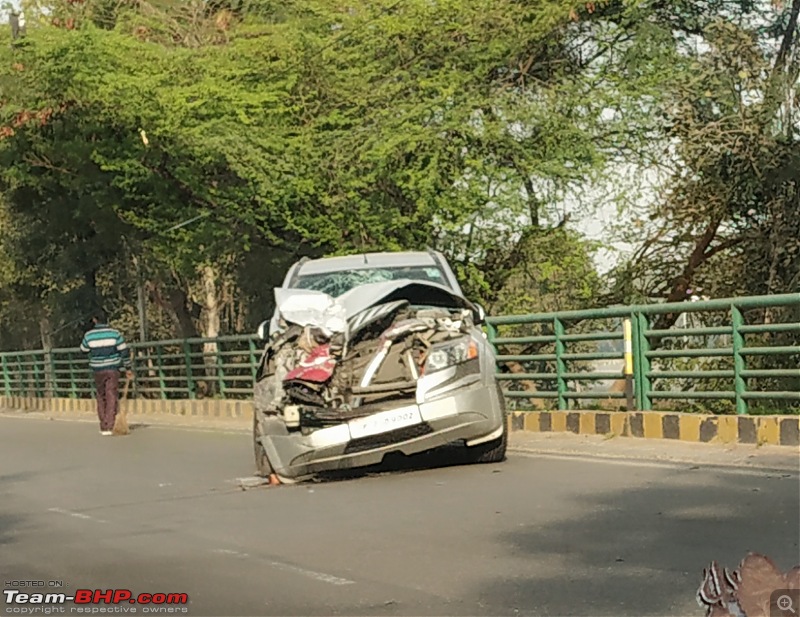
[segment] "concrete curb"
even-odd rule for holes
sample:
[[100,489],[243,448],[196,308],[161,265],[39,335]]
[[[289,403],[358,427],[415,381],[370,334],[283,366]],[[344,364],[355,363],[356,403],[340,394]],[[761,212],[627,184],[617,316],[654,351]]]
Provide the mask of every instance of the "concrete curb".
[[[766,445],[800,447],[800,416],[723,416],[669,412],[531,411],[527,412],[512,412],[509,416],[509,428],[511,432],[555,433],[630,437],[644,439],[675,440],[683,442]],[[212,399],[194,400],[130,399],[121,401],[121,406],[133,417],[154,420],[158,418],[196,422],[200,425],[209,421],[251,423],[254,411],[253,401]],[[53,417],[95,417],[95,401],[91,399],[12,397],[0,396],[0,409],[43,412]]]
[[[200,420],[211,419],[252,421],[254,410],[252,401],[238,400],[203,399],[199,400],[179,399],[164,400],[160,399],[127,399],[120,401],[120,409],[132,415],[144,417],[163,416],[193,418]],[[0,408],[21,411],[37,411],[49,413],[55,417],[88,414],[95,415],[96,403],[93,399],[14,397],[0,396]]]
[[672,440],[700,443],[733,443],[759,445],[800,446],[800,416],[723,416],[652,411],[644,412],[558,411],[533,411],[529,412],[513,412],[509,418],[511,432],[566,432],[585,435],[612,435],[648,439]]

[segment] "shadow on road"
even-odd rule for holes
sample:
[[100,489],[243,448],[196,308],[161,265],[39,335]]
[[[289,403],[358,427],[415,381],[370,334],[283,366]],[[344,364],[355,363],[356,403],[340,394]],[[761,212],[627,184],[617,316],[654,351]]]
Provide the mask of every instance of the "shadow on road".
[[[750,550],[771,556],[784,571],[798,563],[800,505],[800,490],[794,478],[744,478],[731,475],[711,476],[700,471],[682,470],[670,475],[657,484],[614,493],[578,497],[570,512],[557,522],[529,525],[501,536],[501,540],[515,556],[531,562],[524,577],[488,581],[477,597],[485,605],[497,608],[490,614],[599,616],[704,615],[694,600],[704,569],[712,559],[734,569]],[[538,565],[545,563],[559,564],[552,572]]]
[[17,528],[22,521],[21,517],[8,511],[8,507],[12,502],[8,487],[11,483],[30,481],[34,475],[28,471],[8,474],[0,475],[0,508],[3,508],[0,512],[0,546],[10,544],[13,540],[13,536],[12,532]]
[[443,468],[469,464],[466,447],[460,444],[453,444],[427,452],[410,456],[406,456],[401,453],[388,454],[380,464],[363,468],[321,472],[314,481],[319,482],[336,482],[388,474],[397,474],[425,470]]
[[0,513],[0,546],[6,545],[11,543],[13,539],[12,532],[21,520],[19,516],[5,513]]

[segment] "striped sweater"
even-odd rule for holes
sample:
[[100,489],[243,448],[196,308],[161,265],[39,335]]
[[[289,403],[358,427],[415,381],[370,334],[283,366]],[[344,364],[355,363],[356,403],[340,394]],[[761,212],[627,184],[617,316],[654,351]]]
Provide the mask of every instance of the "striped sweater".
[[81,345],[81,350],[89,355],[90,367],[96,371],[103,370],[118,369],[124,366],[127,370],[131,367],[130,351],[123,337],[119,331],[104,324],[98,324],[84,335]]

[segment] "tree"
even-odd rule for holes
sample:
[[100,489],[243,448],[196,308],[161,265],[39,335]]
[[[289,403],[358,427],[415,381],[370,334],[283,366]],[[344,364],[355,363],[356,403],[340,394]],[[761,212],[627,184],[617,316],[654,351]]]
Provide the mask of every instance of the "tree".
[[[665,25],[682,24],[683,34],[702,37],[709,49],[692,52],[677,39],[676,48],[683,56],[673,58],[677,69],[659,104],[666,138],[663,159],[673,161],[674,173],[662,198],[648,215],[652,222],[633,233],[649,233],[630,262],[618,272],[618,282],[639,295],[664,298],[668,302],[684,300],[693,288],[701,287],[712,297],[789,292],[800,290],[800,248],[797,223],[800,212],[797,179],[800,175],[800,160],[797,155],[798,129],[793,112],[798,103],[793,93],[800,67],[797,39],[799,1],[783,6],[769,6],[765,3],[724,3],[729,14],[718,19],[692,10],[694,2],[657,12]],[[662,318],[657,327],[669,327],[678,316],[673,313]]]
[[[6,52],[1,85],[5,97],[0,186],[20,234],[10,246],[20,266],[33,269],[35,281],[54,280],[46,294],[49,312],[62,313],[67,290],[77,293],[76,312],[89,301],[117,298],[120,316],[141,272],[154,302],[174,316],[175,334],[216,333],[233,295],[224,289],[255,287],[242,281],[256,259],[283,266],[300,255],[441,245],[462,261],[469,287],[487,299],[503,285],[495,256],[511,248],[481,234],[475,222],[494,211],[507,220],[539,230],[554,224],[540,186],[573,183],[602,163],[589,131],[600,108],[585,101],[585,86],[573,84],[574,68],[564,63],[573,2],[450,2],[357,3],[344,14],[333,1],[301,2],[276,10],[271,4],[117,3],[92,1],[51,3],[46,24],[37,18],[24,44]],[[516,223],[506,236],[513,245],[524,237]],[[99,269],[116,275],[97,283]],[[40,256],[32,246],[47,246]]]

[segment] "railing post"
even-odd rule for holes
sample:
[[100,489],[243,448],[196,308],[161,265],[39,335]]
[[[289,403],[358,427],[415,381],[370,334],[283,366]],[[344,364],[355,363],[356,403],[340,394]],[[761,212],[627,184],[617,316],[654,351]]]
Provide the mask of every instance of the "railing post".
[[77,387],[75,373],[75,369],[73,360],[73,356],[72,352],[68,352],[69,371],[70,379],[70,398],[77,398]]
[[196,397],[192,365],[191,346],[188,341],[184,341],[183,346],[184,355],[186,371],[188,395],[190,399],[195,399]]
[[248,339],[249,353],[249,357],[251,373],[252,381],[252,387],[254,388],[257,380],[258,360],[255,352],[256,350],[255,342],[252,338]]
[[224,379],[225,377],[223,363],[223,358],[221,344],[217,338],[215,346],[215,356],[217,371],[218,391],[221,398],[225,399],[225,392],[226,388]]
[[747,386],[743,373],[746,368],[744,357],[742,351],[745,346],[744,336],[740,329],[744,324],[743,316],[740,309],[733,304],[731,308],[732,330],[732,347],[734,359],[734,382],[736,413],[740,415],[744,415],[748,414],[748,403],[745,397]]
[[[498,331],[496,326],[490,322],[487,321],[485,324],[486,328],[486,334],[487,342],[491,345],[493,350],[496,355],[497,353],[497,346],[495,345],[495,341],[498,336]],[[498,363],[495,363],[495,371],[500,373],[500,368]]]
[[23,372],[25,376],[25,381],[26,385],[24,395],[28,398],[34,398],[36,394],[37,385],[35,371],[35,358],[32,356],[28,356],[32,359],[26,360],[21,360],[26,356],[20,356],[20,363],[23,368]]
[[49,369],[51,377],[51,398],[59,398],[58,377],[55,356],[51,349],[48,354],[49,360]]
[[156,352],[157,368],[159,381],[159,385],[160,395],[162,399],[166,399],[166,384],[165,375],[163,369],[162,346],[156,343]]
[[646,333],[650,326],[647,315],[640,313],[635,316],[636,330],[636,345],[638,358],[635,359],[635,366],[638,367],[637,384],[637,389],[639,401],[639,410],[646,411],[652,410],[652,401],[650,394],[652,385],[648,374],[650,371],[650,361],[647,355],[650,350],[649,340]]
[[2,358],[2,367],[4,387],[5,396],[10,397],[11,395],[11,386],[10,375],[8,366],[7,355],[3,353]]
[[137,366],[138,355],[140,348],[137,344],[130,347],[130,352],[131,370],[133,377],[131,385],[133,390],[132,396],[135,400],[139,398],[139,393],[138,389],[139,385],[139,372]]
[[498,332],[496,327],[492,323],[487,321],[485,324],[486,327],[487,341],[494,346],[494,341],[497,337]]
[[638,314],[631,313],[632,341],[632,346],[634,381],[636,408],[642,410],[642,381],[640,361],[641,354],[640,345],[639,327]]
[[558,406],[559,410],[568,410],[568,402],[565,396],[567,391],[566,382],[563,376],[566,372],[566,363],[563,359],[563,356],[566,352],[566,347],[562,338],[565,333],[563,322],[559,319],[555,317],[554,324],[556,367]]
[[32,356],[34,375],[34,381],[36,385],[34,392],[36,398],[44,398],[44,391],[47,387],[46,370],[46,361],[43,355],[42,366],[42,373],[44,373],[45,381],[44,385],[42,385],[39,362],[36,353]]
[[623,321],[624,361],[624,369],[623,371],[625,383],[626,411],[631,411],[635,410],[637,406],[634,398],[635,394],[634,385],[634,364],[633,351],[632,328],[631,319],[625,318]]
[[17,394],[24,397],[28,395],[27,388],[28,388],[27,379],[20,355],[18,353],[16,356],[18,383],[18,390]]

